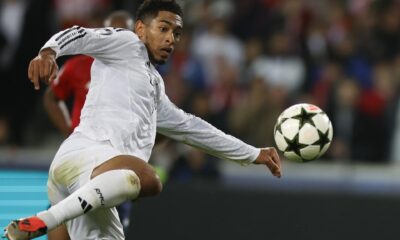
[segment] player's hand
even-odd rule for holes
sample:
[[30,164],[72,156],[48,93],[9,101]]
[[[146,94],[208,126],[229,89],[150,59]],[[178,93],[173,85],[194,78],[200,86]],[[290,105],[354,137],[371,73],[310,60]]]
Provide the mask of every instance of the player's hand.
[[272,174],[277,177],[280,178],[282,174],[281,173],[281,161],[279,156],[275,148],[273,147],[269,147],[267,148],[262,148],[259,155],[255,161],[254,160],[254,164],[263,164],[267,166]]
[[56,55],[54,51],[50,49],[45,49],[40,52],[40,54],[32,60],[29,65],[28,72],[28,77],[33,84],[35,89],[38,90],[40,87],[40,81],[46,82],[44,83],[49,84],[56,78],[58,71],[58,67],[56,61]]

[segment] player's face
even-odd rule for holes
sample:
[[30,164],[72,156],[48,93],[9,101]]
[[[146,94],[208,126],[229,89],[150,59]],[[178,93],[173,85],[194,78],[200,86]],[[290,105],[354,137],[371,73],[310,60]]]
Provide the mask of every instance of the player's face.
[[170,55],[174,51],[175,44],[179,42],[183,24],[180,16],[168,11],[159,11],[157,17],[150,20],[146,23],[142,23],[144,26],[135,29],[139,37],[145,44],[147,48],[149,54],[150,60],[154,63],[158,64],[162,64],[166,62]]

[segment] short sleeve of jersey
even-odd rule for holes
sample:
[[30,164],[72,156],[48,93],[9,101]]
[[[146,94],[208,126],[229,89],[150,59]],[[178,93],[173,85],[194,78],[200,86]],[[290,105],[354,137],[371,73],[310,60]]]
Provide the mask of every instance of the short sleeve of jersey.
[[60,70],[56,79],[52,82],[51,86],[55,96],[60,100],[65,100],[69,98],[71,96],[72,92],[72,85],[69,83],[73,77],[73,62],[67,61],[63,67]]

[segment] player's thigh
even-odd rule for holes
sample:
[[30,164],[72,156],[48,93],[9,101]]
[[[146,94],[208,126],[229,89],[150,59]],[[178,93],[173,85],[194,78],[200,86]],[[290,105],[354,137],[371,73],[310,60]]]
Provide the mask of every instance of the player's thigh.
[[66,222],[66,224],[71,240],[111,240],[109,239],[118,240],[122,240],[126,238],[124,238],[123,227],[119,219],[117,211],[115,207],[113,208],[100,208],[93,211],[89,212],[74,219]]
[[47,234],[48,240],[70,240],[70,239],[66,226],[63,224],[60,225],[54,229],[50,230]]

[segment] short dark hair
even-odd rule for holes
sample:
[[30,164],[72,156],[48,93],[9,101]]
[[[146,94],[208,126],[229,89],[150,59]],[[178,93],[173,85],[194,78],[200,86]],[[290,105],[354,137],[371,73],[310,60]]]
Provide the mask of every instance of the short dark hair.
[[146,18],[151,17],[153,18],[157,16],[159,11],[166,11],[171,12],[183,18],[183,12],[181,6],[174,0],[144,0],[144,1],[139,7],[136,12],[136,21],[140,19],[143,23],[144,22]]

